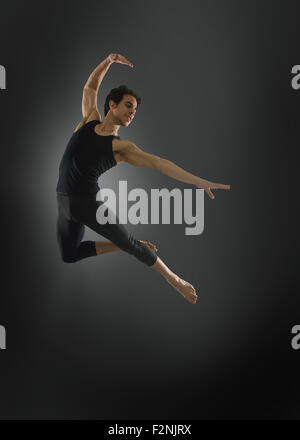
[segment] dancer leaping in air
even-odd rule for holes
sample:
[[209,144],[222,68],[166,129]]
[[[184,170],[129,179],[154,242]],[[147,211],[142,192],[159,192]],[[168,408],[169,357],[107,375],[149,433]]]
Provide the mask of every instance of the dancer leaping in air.
[[[135,166],[155,169],[175,179],[195,186],[204,189],[211,199],[215,198],[211,189],[230,189],[229,185],[217,184],[200,178],[184,170],[169,160],[160,157],[143,151],[131,141],[121,140],[118,135],[119,126],[127,127],[133,119],[141,100],[137,93],[123,85],[111,90],[106,99],[104,107],[104,120],[102,121],[97,105],[97,96],[100,84],[108,70],[113,63],[119,63],[133,67],[133,64],[120,54],[111,54],[96,67],[89,77],[83,89],[82,106],[82,120],[77,126],[69,141],[59,166],[59,177],[56,189],[58,206],[57,237],[61,254],[63,261],[69,263],[109,252],[122,250],[133,255],[142,262],[158,272],[186,299],[194,305],[197,300],[197,294],[193,286],[182,279],[169,269],[157,255],[157,247],[150,242],[135,239],[117,219],[116,224],[99,224],[96,219],[96,213],[99,207],[104,202],[96,200],[96,193],[100,190],[97,182],[100,175],[120,162],[126,162]],[[85,225],[110,241],[82,241]]]

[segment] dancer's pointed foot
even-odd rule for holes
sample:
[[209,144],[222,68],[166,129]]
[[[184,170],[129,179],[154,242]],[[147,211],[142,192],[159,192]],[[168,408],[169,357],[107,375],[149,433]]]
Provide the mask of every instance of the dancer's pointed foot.
[[177,291],[181,293],[184,298],[193,304],[196,304],[198,296],[197,296],[195,288],[189,283],[183,280],[177,276],[175,276],[168,280],[168,281]]

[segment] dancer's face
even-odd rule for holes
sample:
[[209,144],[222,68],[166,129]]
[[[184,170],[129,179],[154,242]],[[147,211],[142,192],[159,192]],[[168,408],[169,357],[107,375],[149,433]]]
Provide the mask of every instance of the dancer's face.
[[132,96],[127,94],[125,94],[119,104],[117,106],[114,102],[114,107],[112,110],[113,114],[116,119],[118,124],[124,126],[128,126],[131,122],[136,112],[137,107],[137,103],[136,99]]

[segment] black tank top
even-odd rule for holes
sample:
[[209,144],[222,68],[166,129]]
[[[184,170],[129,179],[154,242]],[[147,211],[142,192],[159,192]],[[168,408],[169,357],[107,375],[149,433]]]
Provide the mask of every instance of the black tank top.
[[112,139],[121,137],[112,135],[106,136],[97,135],[94,131],[96,125],[101,122],[94,120],[87,123],[74,133],[68,143],[59,167],[59,177],[56,189],[56,192],[71,195],[85,195],[97,193],[100,189],[97,182],[100,175],[117,164],[114,157],[112,149]]

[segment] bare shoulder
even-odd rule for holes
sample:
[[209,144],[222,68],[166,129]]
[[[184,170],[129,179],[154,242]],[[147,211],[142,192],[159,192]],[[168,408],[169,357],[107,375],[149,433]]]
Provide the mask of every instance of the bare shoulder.
[[101,122],[101,116],[98,110],[94,109],[88,116],[88,117],[82,119],[82,120],[76,127],[74,131],[75,132],[79,130],[82,126],[89,122],[95,120],[99,120],[97,121]]

